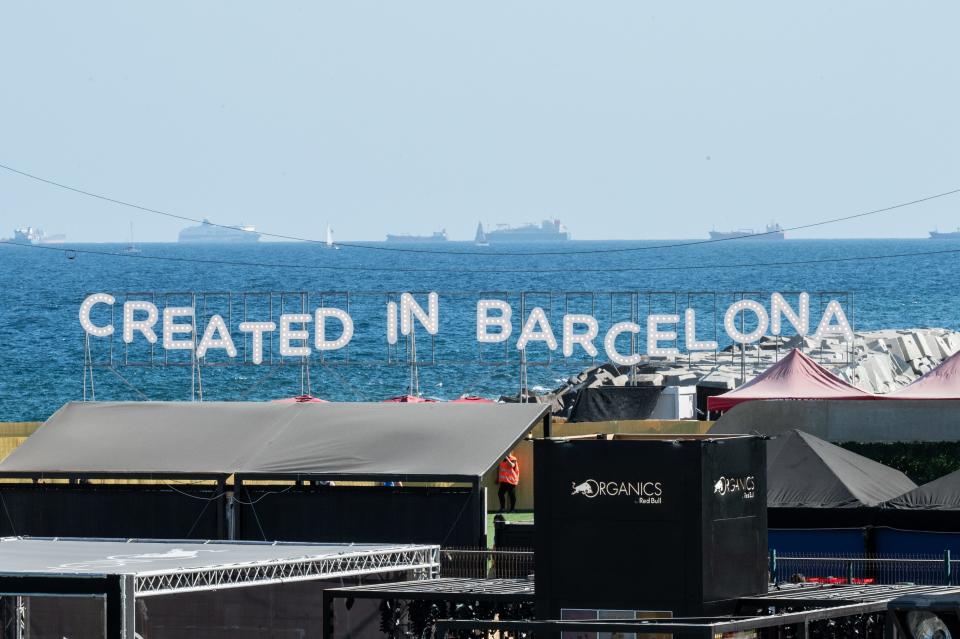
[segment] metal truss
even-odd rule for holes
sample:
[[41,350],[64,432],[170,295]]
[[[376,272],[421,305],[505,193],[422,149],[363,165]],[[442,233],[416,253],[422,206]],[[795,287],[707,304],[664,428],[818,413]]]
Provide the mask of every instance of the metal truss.
[[214,590],[374,574],[397,572],[408,573],[403,579],[436,579],[439,575],[439,546],[419,546],[378,551],[347,553],[329,556],[306,557],[290,560],[256,562],[177,571],[160,571],[136,574],[135,579],[135,597],[142,597]]

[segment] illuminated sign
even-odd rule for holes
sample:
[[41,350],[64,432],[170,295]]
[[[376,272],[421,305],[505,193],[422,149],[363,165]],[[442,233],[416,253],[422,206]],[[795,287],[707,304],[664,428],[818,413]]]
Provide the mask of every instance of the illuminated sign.
[[[401,336],[411,337],[417,329],[431,336],[440,335],[444,309],[440,293],[431,292],[418,295],[406,292],[380,306],[380,318],[365,316],[358,323],[349,309],[321,304],[311,309],[304,302],[299,312],[269,312],[260,317],[245,311],[243,320],[232,324],[227,316],[190,305],[165,304],[161,309],[153,299],[127,299],[121,303],[112,294],[94,293],[83,300],[79,310],[79,322],[88,338],[110,338],[118,331],[126,345],[142,342],[152,345],[159,343],[164,351],[192,351],[199,360],[216,351],[229,360],[238,357],[238,344],[249,344],[246,357],[254,364],[263,364],[265,345],[276,343],[282,358],[307,358],[316,353],[336,352],[349,346],[362,326],[370,333],[380,321],[387,344],[396,345]],[[652,313],[627,319],[608,317],[605,331],[596,313],[565,312],[552,323],[549,307],[521,305],[520,315],[508,299],[482,296],[470,305],[456,308],[461,317],[466,313],[475,318],[475,342],[482,345],[501,344],[523,351],[534,346],[552,352],[559,350],[564,358],[579,356],[598,357],[601,348],[606,358],[619,365],[637,365],[643,356],[632,348],[633,336],[644,336],[647,357],[674,357],[683,352],[718,351],[717,338],[706,340],[698,332],[698,311],[691,307],[675,313]],[[767,306],[757,299],[740,299],[730,304],[722,314],[722,328],[733,343],[753,344],[769,333],[780,336],[787,324],[799,336],[810,335],[810,293],[796,293],[791,303],[784,294],[773,292]],[[838,337],[850,341],[854,335],[845,310],[838,299],[828,299],[813,333],[814,338]],[[458,321],[459,337],[471,336]],[[520,333],[514,338],[514,317]],[[375,307],[366,307],[367,314],[375,312]],[[113,310],[119,311],[119,320],[115,320]]]

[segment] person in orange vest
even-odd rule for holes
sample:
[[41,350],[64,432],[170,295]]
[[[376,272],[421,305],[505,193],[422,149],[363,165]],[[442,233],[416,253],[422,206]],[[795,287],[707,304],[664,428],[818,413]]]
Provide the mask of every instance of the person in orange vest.
[[498,492],[499,505],[500,507],[498,512],[504,512],[505,508],[505,496],[509,496],[510,505],[509,512],[514,512],[516,504],[516,486],[519,484],[520,472],[519,464],[516,456],[510,453],[499,463],[498,481],[499,485]]

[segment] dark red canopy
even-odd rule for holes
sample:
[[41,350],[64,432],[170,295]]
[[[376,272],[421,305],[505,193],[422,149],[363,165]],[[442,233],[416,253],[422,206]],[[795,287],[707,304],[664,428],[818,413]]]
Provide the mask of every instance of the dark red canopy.
[[923,375],[910,384],[883,397],[893,399],[960,399],[960,352],[958,352],[943,361],[939,366]]
[[293,397],[275,400],[271,401],[278,403],[329,403],[328,400],[321,399],[310,395],[301,395]]
[[851,399],[873,399],[877,397],[859,389],[838,378],[799,350],[794,349],[781,360],[753,379],[740,387],[718,396],[708,397],[708,411],[725,411],[742,402],[760,400],[791,399],[802,400]]
[[403,395],[383,400],[383,402],[404,403],[415,403],[434,402],[437,400],[423,398],[415,396],[409,395]]
[[494,400],[489,399],[477,396],[465,395],[457,399],[452,400],[448,403],[495,403]]

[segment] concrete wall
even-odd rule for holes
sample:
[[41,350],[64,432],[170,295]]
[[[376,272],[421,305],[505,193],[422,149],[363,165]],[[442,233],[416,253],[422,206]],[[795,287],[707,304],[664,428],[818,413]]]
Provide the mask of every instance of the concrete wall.
[[[630,433],[635,434],[701,434],[707,432],[712,422],[688,420],[625,420],[606,422],[582,422],[576,423],[554,422],[551,434],[556,437],[585,435]],[[532,510],[534,505],[533,482],[534,463],[532,441],[521,441],[514,453],[518,458],[521,471],[520,483],[517,489],[517,510]],[[498,508],[497,491],[498,487],[496,483],[497,470],[496,468],[484,478],[484,484],[488,490],[488,511],[495,512]],[[542,427],[538,426],[533,432],[534,437],[542,437]]]
[[723,434],[756,432],[771,435],[795,428],[831,442],[919,442],[960,441],[960,400],[827,400],[807,401],[774,400],[747,402],[734,407],[716,422],[709,432]]

